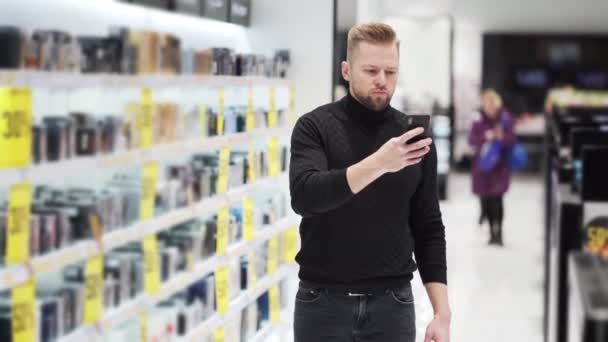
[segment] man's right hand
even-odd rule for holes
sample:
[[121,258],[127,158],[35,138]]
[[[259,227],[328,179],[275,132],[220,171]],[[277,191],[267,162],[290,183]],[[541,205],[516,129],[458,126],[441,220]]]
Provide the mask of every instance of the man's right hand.
[[388,141],[377,151],[372,156],[374,163],[385,173],[390,173],[397,172],[406,167],[419,163],[422,159],[430,150],[432,139],[427,138],[408,145],[408,141],[414,137],[424,133],[424,128],[415,128],[398,137],[393,138]]

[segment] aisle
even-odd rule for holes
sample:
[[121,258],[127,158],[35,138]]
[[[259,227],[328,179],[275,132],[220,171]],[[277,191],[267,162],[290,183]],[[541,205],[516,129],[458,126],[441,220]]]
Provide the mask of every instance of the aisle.
[[[442,210],[447,229],[449,288],[453,313],[452,332],[452,342],[542,342],[542,279],[543,275],[542,254],[542,186],[539,180],[531,178],[515,178],[510,192],[505,198],[505,247],[501,249],[487,246],[488,234],[486,230],[481,230],[477,223],[479,211],[477,198],[470,193],[468,175],[455,174],[450,177],[450,200],[442,203]],[[418,341],[423,341],[425,328],[432,317],[432,309],[417,274],[413,285],[416,298],[417,312]],[[290,330],[287,339],[282,341],[278,334],[266,340],[272,342],[294,341]]]
[[[481,230],[477,223],[479,211],[477,198],[470,194],[468,175],[451,175],[450,200],[441,204],[447,229],[449,286],[453,314],[452,342],[513,342],[540,342],[542,337],[542,278],[543,274],[542,255],[542,186],[539,180],[530,178],[517,178],[505,199],[504,249],[487,246],[488,234],[486,230]],[[418,340],[423,341],[424,329],[432,314],[429,303],[418,294],[418,324]],[[422,292],[421,284],[415,283],[418,293]]]

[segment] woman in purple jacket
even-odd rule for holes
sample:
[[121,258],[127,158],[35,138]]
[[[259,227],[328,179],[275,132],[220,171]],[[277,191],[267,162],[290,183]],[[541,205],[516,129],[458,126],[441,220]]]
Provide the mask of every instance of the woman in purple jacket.
[[[484,219],[488,220],[490,228],[490,237],[489,244],[503,245],[502,234],[502,224],[504,211],[503,206],[503,196],[509,188],[511,173],[506,157],[506,152],[515,142],[514,125],[510,114],[502,108],[502,101],[499,95],[492,89],[484,90],[481,96],[482,107],[479,117],[473,124],[469,137],[469,143],[474,149],[474,159],[472,167],[472,192],[480,197],[481,207],[480,225]],[[483,144],[499,141],[503,152],[501,157],[493,168],[487,171],[482,170],[479,166],[480,154]]]

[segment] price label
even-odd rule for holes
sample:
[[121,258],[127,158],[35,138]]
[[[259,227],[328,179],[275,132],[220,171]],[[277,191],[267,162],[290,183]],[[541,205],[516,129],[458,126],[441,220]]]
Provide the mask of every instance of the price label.
[[252,241],[254,232],[253,229],[253,200],[249,197],[245,197],[243,201],[243,239],[246,241]]
[[272,323],[279,323],[280,321],[280,303],[279,290],[278,285],[274,285],[276,286],[271,287],[269,291],[269,302],[270,318]]
[[229,207],[224,207],[219,211],[218,216],[217,236],[216,243],[216,254],[220,255],[225,253],[228,243],[228,236],[229,214]]
[[11,317],[12,341],[21,342],[35,341],[36,332],[35,301],[35,287],[34,280],[30,279],[25,283],[19,286],[15,287],[11,290],[11,297],[12,313]]
[[246,115],[246,131],[252,131],[255,127],[255,118],[253,108],[253,92],[252,87],[248,88],[247,110]]
[[608,217],[604,217],[600,216],[600,217],[595,218],[585,225],[586,235],[586,240],[585,242],[586,250],[594,254],[602,256],[608,260]]
[[280,174],[279,145],[277,137],[271,137],[269,141],[268,147],[269,169],[269,177],[276,177]]
[[229,165],[230,151],[228,146],[225,146],[220,149],[219,161],[219,165],[217,185],[218,193],[220,194],[224,194],[227,192],[228,182]]
[[254,145],[250,145],[248,153],[248,179],[250,184],[254,183],[256,178],[256,173],[255,171],[257,167],[256,149],[255,149]]
[[136,120],[136,124],[139,134],[139,148],[145,148],[150,147],[152,143],[153,121],[153,114],[152,91],[148,88],[143,88],[141,92],[139,110],[137,114]]
[[28,166],[31,162],[31,90],[27,88],[0,88],[0,168],[11,168]]
[[143,167],[141,185],[140,210],[140,219],[145,220],[153,217],[154,213],[156,190],[156,184],[158,172],[158,162],[146,162]]
[[215,281],[217,308],[219,314],[223,315],[227,312],[228,308],[228,270],[225,266],[216,270],[215,277]]
[[289,88],[289,102],[288,109],[289,113],[288,115],[289,119],[289,123],[291,124],[295,123],[296,116],[295,113],[295,88],[291,85]]
[[214,336],[213,341],[216,342],[223,342],[225,341],[225,337],[224,328],[222,327],[215,330],[213,336]]
[[217,121],[217,134],[220,135],[224,134],[224,99],[225,101],[224,94],[224,87],[220,87],[219,90],[219,103]]
[[143,242],[144,256],[144,292],[147,294],[154,294],[158,293],[160,286],[160,281],[159,260],[158,249],[156,235],[152,235],[145,238]]
[[145,312],[143,312],[139,314],[140,332],[140,341],[143,342],[149,342],[148,339],[148,314]]
[[92,324],[98,321],[101,317],[102,312],[103,294],[103,255],[98,255],[88,259],[85,266],[85,287],[84,291],[85,301],[85,324]]
[[275,128],[277,125],[277,121],[278,121],[276,108],[275,93],[275,89],[274,87],[270,87],[269,92],[269,103],[268,124],[268,128]]
[[7,218],[6,265],[20,264],[29,260],[30,220],[31,203],[32,191],[32,185],[25,183],[20,183],[11,187],[9,191],[9,206]]
[[248,252],[248,268],[247,268],[249,284],[248,283],[249,288],[254,288],[257,282],[256,261],[255,255],[253,251],[249,251],[251,252]]
[[285,245],[283,256],[283,263],[290,263],[294,261],[297,253],[298,236],[299,234],[297,227],[292,227],[286,231],[284,236],[285,240]]
[[199,121],[201,136],[205,137],[209,136],[208,117],[207,112],[207,106],[203,104],[199,106]]
[[279,259],[279,244],[278,237],[275,236],[269,240],[268,246],[267,265],[267,273],[270,275],[274,273],[278,267]]

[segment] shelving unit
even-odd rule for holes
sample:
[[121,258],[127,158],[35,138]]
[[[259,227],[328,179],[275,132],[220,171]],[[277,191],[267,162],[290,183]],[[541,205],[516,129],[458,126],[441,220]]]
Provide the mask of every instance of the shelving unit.
[[[33,258],[30,264],[12,266],[0,270],[0,291],[14,287],[24,282],[31,277],[35,278],[41,275],[59,270],[66,266],[100,253],[101,249],[106,252],[125,244],[143,239],[143,237],[168,229],[178,224],[197,217],[202,213],[217,211],[222,207],[240,201],[245,196],[252,194],[256,191],[286,180],[286,173],[278,177],[262,179],[252,184],[233,189],[222,195],[216,195],[192,206],[176,210],[147,221],[139,222],[129,227],[111,232],[104,236],[101,244],[94,240],[79,242],[73,246],[41,256]],[[262,237],[266,238],[270,232],[264,231]]]
[[[192,270],[182,272],[163,285],[158,294],[151,296],[142,294],[130,302],[114,310],[107,312],[97,326],[84,326],[67,336],[60,338],[60,342],[80,341],[93,339],[101,333],[110,330],[123,322],[136,317],[139,312],[147,310],[176,293],[183,290],[192,284],[219,268],[228,264],[229,260],[244,256],[258,244],[282,233],[297,224],[299,218],[295,215],[291,215],[264,229],[268,233],[257,238],[253,241],[240,243],[238,248],[229,248],[227,254],[214,256],[194,266]],[[223,316],[216,314],[205,321],[187,337],[187,341],[198,341],[212,332],[232,316],[240,312],[270,288],[295,271],[295,266],[292,264],[281,266],[275,273],[266,276],[258,281],[256,287],[243,292],[230,302],[229,311]]]

